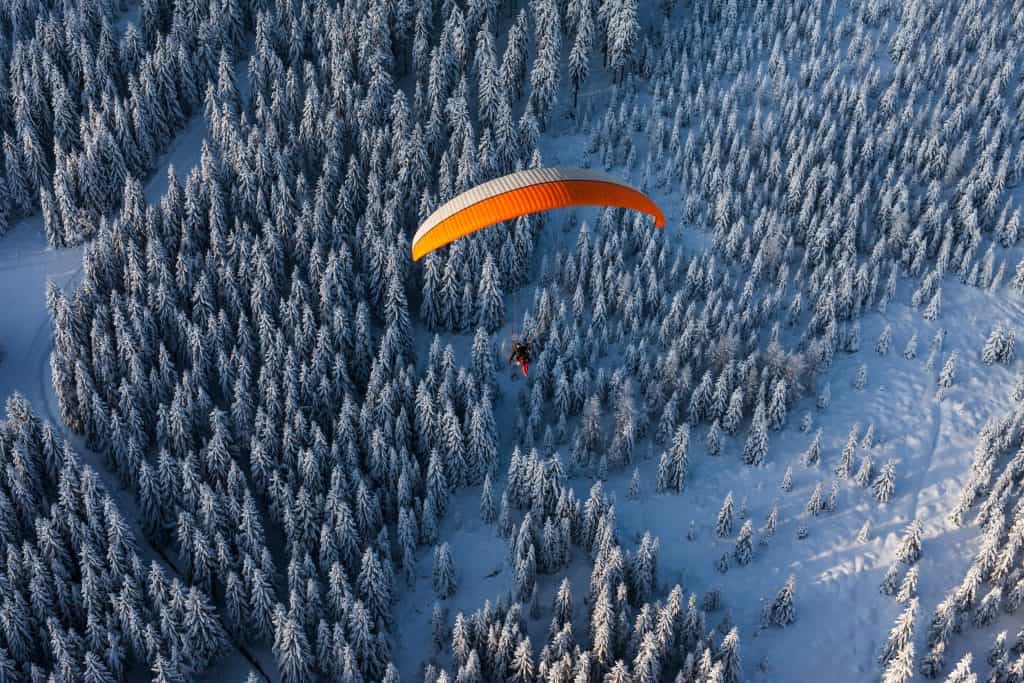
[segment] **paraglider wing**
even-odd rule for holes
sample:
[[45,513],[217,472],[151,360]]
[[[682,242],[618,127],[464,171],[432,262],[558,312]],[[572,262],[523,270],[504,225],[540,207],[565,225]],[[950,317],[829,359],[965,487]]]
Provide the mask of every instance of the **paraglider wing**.
[[594,170],[571,168],[536,168],[517,172],[483,183],[457,196],[433,212],[419,228],[412,240],[413,261],[462,237],[495,224],[522,216],[558,208],[586,205],[609,206],[638,210],[653,216],[657,227],[662,227],[665,222],[664,214],[650,198],[614,176]]

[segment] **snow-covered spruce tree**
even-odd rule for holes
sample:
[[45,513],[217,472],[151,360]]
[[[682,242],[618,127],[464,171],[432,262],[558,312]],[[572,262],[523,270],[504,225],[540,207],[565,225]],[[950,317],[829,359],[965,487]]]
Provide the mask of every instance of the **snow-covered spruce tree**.
[[997,585],[992,587],[982,599],[978,606],[971,615],[971,623],[976,628],[983,628],[990,625],[997,618],[1002,602],[1003,593],[1002,587]]
[[766,519],[765,525],[761,531],[762,537],[767,538],[774,536],[778,519],[778,510],[777,503],[774,499],[773,501]]
[[912,598],[904,611],[898,616],[894,625],[890,631],[888,637],[881,650],[879,660],[883,667],[889,664],[912,640],[914,626],[919,606],[918,599]]
[[862,459],[854,478],[855,483],[862,488],[867,488],[871,483],[873,475],[873,460],[870,454],[865,454]]
[[850,477],[857,448],[860,425],[855,423],[852,427],[848,435],[847,441],[841,454],[840,461],[835,469],[836,476],[846,479]]
[[869,541],[871,536],[872,527],[870,519],[866,519],[858,532],[856,539],[858,543],[865,543]]
[[449,597],[454,594],[456,588],[455,571],[449,544],[446,542],[435,548],[432,580],[434,591],[438,598],[443,599]]
[[717,517],[715,528],[716,535],[720,538],[728,537],[732,533],[733,515],[733,509],[734,505],[731,491],[726,495]]
[[818,395],[816,403],[818,409],[821,410],[828,408],[831,402],[831,396],[830,383],[826,382],[820,393]]
[[774,430],[780,430],[785,424],[787,412],[787,389],[785,379],[781,379],[775,383],[771,401],[769,405],[767,418],[769,427]]
[[912,598],[916,597],[918,575],[919,567],[915,565],[910,568],[904,577],[897,595],[896,599],[898,603],[905,604]]
[[716,456],[720,455],[721,451],[721,431],[719,425],[719,420],[715,419],[708,431],[705,438],[706,449],[709,455]]
[[958,353],[954,350],[950,355],[943,367],[940,373],[937,383],[940,390],[948,389],[952,387],[956,377]]
[[780,484],[780,489],[784,492],[789,492],[792,488],[793,484],[792,479],[793,475],[792,470],[792,466],[788,466],[785,472],[781,483]]
[[814,466],[820,461],[822,431],[820,427],[816,432],[812,441],[803,455],[801,460],[805,466]]
[[856,375],[853,382],[853,385],[856,390],[861,391],[866,388],[868,381],[867,365],[862,363],[858,368]]
[[895,464],[890,460],[883,465],[878,475],[872,485],[873,492],[876,499],[882,503],[888,503],[892,498],[895,488]]
[[897,551],[897,559],[908,565],[914,565],[920,557],[923,530],[920,520],[914,519],[906,528],[902,537],[900,545]]
[[815,516],[824,509],[824,502],[822,499],[822,487],[820,482],[818,482],[815,487],[805,507],[807,513],[813,516]]
[[494,500],[494,494],[490,474],[488,473],[485,477],[481,492],[480,505],[480,512],[481,520],[486,524],[491,524],[497,519],[497,509]]
[[935,292],[922,314],[923,319],[930,322],[936,320],[939,316],[941,312],[941,286]]
[[882,683],[906,683],[914,676],[914,646],[912,642],[908,642],[887,662],[883,671],[881,679]]
[[901,566],[899,562],[895,562],[890,565],[885,574],[879,588],[880,592],[885,595],[892,595],[896,594],[899,584],[899,577],[901,570]]
[[945,683],[977,683],[977,676],[973,671],[971,666],[973,658],[972,653],[967,652],[956,665],[945,680]]
[[910,339],[905,347],[902,355],[907,360],[914,360],[917,356],[917,346],[918,344],[916,331]]
[[627,499],[634,501],[639,500],[641,496],[641,489],[639,467],[633,469],[633,472],[627,494]]
[[878,355],[883,356],[887,355],[892,342],[892,327],[890,324],[886,324],[877,341],[875,346],[875,350]]
[[790,575],[785,584],[770,603],[765,602],[761,620],[767,625],[773,625],[783,627],[792,623],[795,619],[796,612],[794,603],[795,589],[795,575]]
[[748,565],[752,557],[753,548],[752,544],[753,530],[753,524],[749,519],[744,522],[739,533],[733,553],[733,558],[739,566],[743,566]]
[[996,362],[1006,364],[1012,360],[1014,355],[1015,334],[1002,323],[998,323],[990,334],[983,347],[982,356],[983,362],[987,365],[991,365]]
[[768,451],[768,426],[763,402],[759,402],[754,415],[750,432],[744,446],[743,457],[744,464],[758,466],[763,463]]

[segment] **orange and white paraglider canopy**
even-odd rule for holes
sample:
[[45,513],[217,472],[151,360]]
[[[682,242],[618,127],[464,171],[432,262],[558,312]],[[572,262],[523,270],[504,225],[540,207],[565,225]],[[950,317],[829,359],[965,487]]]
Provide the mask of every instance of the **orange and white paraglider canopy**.
[[609,206],[638,210],[653,216],[657,227],[663,227],[665,219],[659,207],[647,196],[621,180],[603,172],[577,168],[534,168],[513,173],[481,184],[455,197],[433,212],[416,231],[412,241],[412,255],[414,262],[429,253],[462,237],[495,224],[522,216],[558,208],[588,205]]

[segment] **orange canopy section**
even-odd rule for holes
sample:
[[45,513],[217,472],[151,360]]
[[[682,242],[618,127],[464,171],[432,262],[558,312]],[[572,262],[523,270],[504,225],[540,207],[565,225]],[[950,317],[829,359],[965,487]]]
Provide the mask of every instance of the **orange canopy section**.
[[432,213],[416,232],[412,242],[413,261],[462,237],[495,224],[522,216],[558,208],[587,205],[620,207],[644,212],[654,217],[656,227],[664,227],[664,214],[650,198],[614,176],[588,169],[566,168],[536,168],[513,173],[481,184],[457,196]]

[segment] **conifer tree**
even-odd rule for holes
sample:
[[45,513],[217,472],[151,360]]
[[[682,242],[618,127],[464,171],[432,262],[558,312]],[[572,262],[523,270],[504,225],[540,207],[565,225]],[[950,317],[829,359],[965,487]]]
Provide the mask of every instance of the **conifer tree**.
[[444,599],[454,594],[456,587],[455,573],[449,545],[447,542],[435,548],[434,554],[433,585],[434,591],[438,598]]
[[904,577],[896,598],[897,602],[903,604],[907,604],[911,598],[915,598],[917,589],[918,567],[913,565]]
[[812,466],[817,464],[820,459],[821,444],[822,430],[819,428],[816,432],[814,438],[802,458],[803,463],[807,466]]
[[716,535],[720,538],[728,537],[732,533],[733,498],[731,490],[726,496],[717,517],[716,526]]
[[766,603],[762,619],[768,624],[783,627],[792,623],[795,619],[795,607],[794,603],[795,585],[795,577],[791,574],[786,583],[771,603]]
[[733,553],[733,557],[739,566],[744,566],[750,562],[752,555],[752,547],[753,525],[749,519],[744,522],[739,534]]
[[484,259],[477,296],[477,325],[489,332],[493,332],[501,327],[504,317],[504,309],[503,296],[500,285],[498,269],[492,256],[488,254]]
[[768,446],[767,421],[763,402],[760,402],[755,410],[750,433],[744,447],[743,458],[744,464],[757,466],[762,465],[767,454]]
[[892,328],[890,324],[886,324],[875,345],[875,351],[881,356],[887,355],[892,341]]
[[917,356],[917,335],[916,331],[911,337],[906,346],[903,352],[903,357],[908,360],[914,360]]
[[480,512],[481,520],[486,524],[494,523],[497,517],[497,509],[495,505],[493,487],[489,472],[485,477],[481,493],[480,506]]
[[940,390],[948,389],[953,386],[956,377],[958,353],[954,350],[948,358],[941,371],[938,380],[938,385]]
[[871,520],[867,519],[862,526],[858,532],[857,539],[858,543],[865,543],[870,540],[871,528]]
[[780,489],[784,492],[789,492],[792,488],[793,484],[792,479],[792,466],[787,466],[783,479],[780,485]]
[[893,495],[895,487],[895,468],[894,463],[890,460],[882,467],[878,476],[874,481],[872,485],[873,491],[876,498],[879,502],[886,503],[890,501]]

